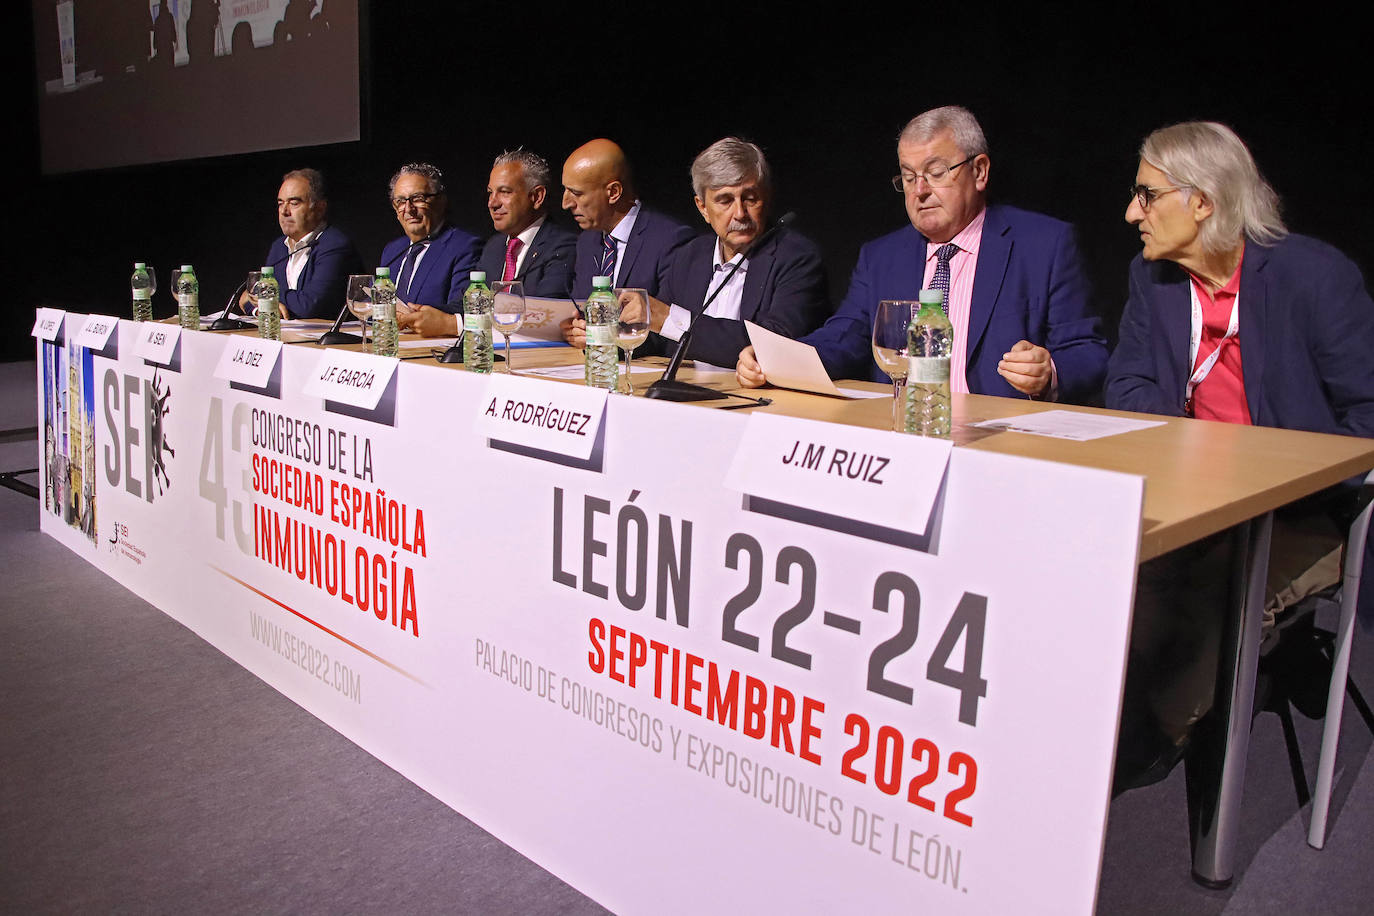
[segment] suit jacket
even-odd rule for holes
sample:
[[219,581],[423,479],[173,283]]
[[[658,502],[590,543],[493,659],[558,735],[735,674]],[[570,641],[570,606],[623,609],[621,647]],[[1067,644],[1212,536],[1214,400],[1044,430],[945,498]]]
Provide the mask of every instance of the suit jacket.
[[[725,367],[735,366],[740,351],[749,345],[745,319],[794,339],[817,327],[830,312],[826,272],[817,246],[795,231],[783,229],[748,256],[739,319],[725,319],[704,315],[696,320],[686,357]],[[702,311],[704,300],[720,281],[714,277],[713,252],[718,240],[714,232],[696,237],[675,251],[660,290],[660,299],[698,313]],[[665,338],[658,338],[657,347],[670,353],[678,344]]]
[[287,289],[286,261],[288,254],[284,236],[271,243],[264,264],[273,266],[280,279],[281,300],[292,317],[307,318],[334,318],[344,307],[348,275],[362,273],[362,261],[352,243],[342,231],[331,225],[325,228],[309,251],[307,259],[294,289]]
[[[522,280],[524,295],[548,298],[567,298],[572,284],[574,250],[576,245],[576,233],[546,218],[533,239],[515,279]],[[486,272],[488,284],[501,279],[504,270],[507,235],[498,233],[488,239],[479,258],[477,268]],[[454,303],[461,308],[461,302]]]
[[[1335,248],[1308,237],[1291,235],[1270,248],[1246,241],[1239,293],[1239,335],[1244,386],[1253,424],[1339,434],[1374,437],[1374,307],[1357,267]],[[1111,359],[1106,394],[1108,407],[1177,416],[1183,414],[1185,385],[1190,373],[1191,300],[1188,273],[1169,261],[1146,262],[1139,254],[1131,264],[1129,297],[1122,317],[1119,343]]]
[[[400,298],[413,305],[428,305],[450,313],[455,311],[455,302],[460,308],[462,295],[468,285],[470,272],[476,269],[481,240],[451,225],[441,230],[432,240],[410,281],[407,293]],[[392,278],[398,285],[406,254],[411,245],[410,238],[403,236],[387,244],[382,253],[380,265],[390,269]]]
[[[693,237],[692,230],[669,216],[641,206],[623,251],[618,253],[620,264],[618,286],[645,289],[650,296],[657,297],[674,251]],[[573,288],[573,296],[580,302],[591,293],[592,280],[599,272],[603,246],[602,231],[589,229],[580,232],[577,244]]]
[[[1009,207],[987,206],[972,294],[966,349],[966,383],[973,394],[1024,397],[996,372],[1001,356],[1022,338],[1049,350],[1057,370],[1059,400],[1067,402],[1091,401],[1099,395],[1107,364],[1107,349],[1098,318],[1089,309],[1090,290],[1071,225],[1046,216]],[[876,302],[885,299],[915,299],[923,285],[927,240],[911,224],[863,246],[846,296],[836,314],[819,330],[803,339],[816,347],[831,377],[890,381],[872,358],[871,339]]]

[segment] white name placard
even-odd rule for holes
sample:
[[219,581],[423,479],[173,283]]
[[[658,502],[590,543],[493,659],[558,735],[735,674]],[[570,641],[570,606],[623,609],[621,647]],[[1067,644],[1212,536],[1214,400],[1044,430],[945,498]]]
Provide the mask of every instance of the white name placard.
[[239,335],[228,337],[228,344],[223,351],[215,372],[216,377],[256,388],[265,387],[280,357],[283,342]]
[[502,374],[493,374],[480,404],[475,426],[478,435],[491,439],[519,444],[584,460],[590,457],[603,417],[608,393],[606,389],[557,383]]
[[951,441],[766,414],[754,414],[741,440],[725,480],[725,486],[743,493],[898,530],[924,534],[952,448]]
[[61,329],[63,319],[66,313],[62,310],[50,308],[38,308],[35,322],[31,334],[36,338],[47,341],[55,341]]
[[75,342],[82,347],[98,351],[104,349],[108,342],[110,336],[118,326],[118,319],[112,316],[100,315],[90,315],[85,320],[80,330],[75,336]]
[[397,368],[398,360],[371,354],[335,349],[330,349],[319,361],[303,390],[308,395],[369,410],[374,410]]
[[136,356],[158,365],[167,365],[171,363],[182,329],[180,325],[148,322],[138,323],[138,333],[134,348]]

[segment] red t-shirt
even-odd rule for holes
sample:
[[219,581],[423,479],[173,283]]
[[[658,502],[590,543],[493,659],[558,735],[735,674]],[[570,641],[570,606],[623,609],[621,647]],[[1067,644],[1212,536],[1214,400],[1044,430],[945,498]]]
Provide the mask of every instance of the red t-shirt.
[[[1225,341],[1220,356],[1205,379],[1193,389],[1193,416],[1198,418],[1250,425],[1251,421],[1244,385],[1240,340],[1238,335]],[[1244,251],[1232,278],[1213,296],[1195,276],[1190,279],[1202,311],[1202,332],[1193,368],[1193,372],[1224,341],[1239,290]]]

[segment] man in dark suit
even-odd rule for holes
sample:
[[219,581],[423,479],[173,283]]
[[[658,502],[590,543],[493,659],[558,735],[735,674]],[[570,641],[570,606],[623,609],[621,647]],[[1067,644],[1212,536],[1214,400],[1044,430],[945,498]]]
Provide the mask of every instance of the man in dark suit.
[[[548,190],[552,172],[543,157],[522,149],[500,153],[494,161],[487,189],[489,210],[496,233],[486,241],[475,269],[485,272],[488,283],[503,279],[522,281],[524,295],[550,298],[566,297],[570,292],[576,234],[548,219]],[[459,323],[454,314],[428,307],[423,307],[407,316],[401,327],[411,328],[424,336],[457,336]],[[461,312],[461,300],[454,303],[455,312]]]
[[[672,218],[644,206],[637,196],[628,162],[620,146],[607,139],[593,139],[569,155],[563,170],[563,208],[570,211],[582,231],[578,238],[572,294],[580,302],[590,294],[594,276],[611,275],[613,286],[644,289],[652,296],[657,296],[673,251],[693,237],[690,229]],[[577,318],[564,321],[564,339],[579,348],[585,345],[585,322]]]
[[651,298],[649,351],[672,352],[689,327],[693,328],[686,357],[726,368],[748,342],[746,319],[788,337],[798,337],[822,323],[830,309],[825,272],[818,248],[799,233],[783,228],[765,238],[772,192],[770,167],[759,146],[730,136],[714,143],[695,158],[691,169],[696,207],[713,231],[692,240],[674,251],[656,297]]
[[[1106,406],[1167,415],[1367,437],[1374,436],[1374,309],[1357,267],[1335,248],[1288,232],[1279,218],[1278,197],[1261,176],[1246,145],[1226,125],[1192,121],[1157,130],[1145,139],[1125,219],[1139,230],[1144,251],[1131,263],[1129,293],[1107,379]],[[1183,752],[1191,726],[1213,705],[1218,645],[1230,571],[1229,543],[1223,534],[1143,564],[1139,576],[1118,752],[1118,789],[1164,776]],[[1284,607],[1340,579],[1340,548],[1354,503],[1349,488],[1337,487],[1275,513],[1265,607],[1266,629]],[[1366,553],[1364,569],[1374,568],[1373,548]]]
[[[863,246],[841,308],[818,330],[802,339],[815,346],[830,376],[888,381],[871,356],[873,315],[880,299],[915,300],[921,288],[943,287],[955,337],[950,369],[953,391],[1085,401],[1099,396],[1108,354],[1098,321],[1089,308],[1089,289],[1071,226],[1051,218],[1017,209],[985,204],[991,162],[981,127],[968,110],[951,105],[921,114],[906,126],[897,140],[900,174],[893,179],[895,189],[903,195],[910,225]],[[751,348],[743,348],[736,367],[739,383],[753,388],[767,382]]]
[[425,305],[448,312],[460,307],[462,293],[468,285],[470,272],[475,268],[481,243],[476,237],[446,223],[448,202],[442,172],[428,162],[403,165],[391,179],[389,189],[391,204],[405,235],[389,243],[382,252],[381,265],[391,270],[398,297],[398,318]]
[[[362,271],[362,262],[351,242],[340,230],[325,223],[328,205],[323,175],[314,169],[298,169],[284,175],[277,199],[278,220],[283,236],[270,245],[264,264],[274,267],[280,288],[280,304],[285,318],[333,318],[343,306],[348,274]],[[249,294],[245,292],[239,303],[246,306]]]

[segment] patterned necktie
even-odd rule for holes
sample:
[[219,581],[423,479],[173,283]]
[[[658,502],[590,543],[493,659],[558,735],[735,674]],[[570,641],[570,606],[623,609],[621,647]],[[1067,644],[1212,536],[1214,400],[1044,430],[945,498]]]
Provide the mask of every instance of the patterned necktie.
[[426,239],[413,243],[407,253],[397,283],[397,296],[403,301],[409,301],[409,284],[412,278],[416,263],[430,241]]
[[523,243],[518,237],[513,236],[508,239],[506,250],[505,263],[502,278],[503,282],[515,279],[517,259]]
[[608,234],[603,234],[603,250],[599,276],[606,276],[614,279],[617,253],[617,244],[615,239]]
[[951,242],[940,247],[937,251],[937,263],[930,289],[938,290],[943,294],[942,308],[947,315],[949,310],[950,258],[959,250],[958,246]]

